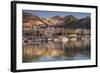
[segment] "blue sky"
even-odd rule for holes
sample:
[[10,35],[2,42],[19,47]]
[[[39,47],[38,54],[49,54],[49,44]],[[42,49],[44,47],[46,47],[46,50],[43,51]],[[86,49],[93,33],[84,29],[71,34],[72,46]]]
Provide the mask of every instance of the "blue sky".
[[58,15],[62,17],[70,15],[72,15],[79,19],[84,18],[88,16],[92,16],[91,15],[90,13],[84,13],[80,12],[82,13],[76,12],[65,12],[51,11],[44,11],[30,10],[23,10],[23,12],[25,12],[37,15],[38,16],[43,18],[47,18]]

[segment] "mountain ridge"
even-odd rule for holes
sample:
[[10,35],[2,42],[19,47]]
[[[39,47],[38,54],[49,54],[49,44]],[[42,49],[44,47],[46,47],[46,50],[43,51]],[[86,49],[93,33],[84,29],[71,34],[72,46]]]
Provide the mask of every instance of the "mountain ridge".
[[92,19],[88,16],[84,18],[79,19],[72,15],[70,15],[62,17],[58,15],[53,16],[48,19],[47,17],[47,19],[45,18],[40,17],[34,14],[34,15],[29,13],[25,13],[24,11],[23,16],[23,21],[22,19],[23,23],[30,23],[31,20],[33,25],[34,26],[46,26],[44,27],[49,26],[60,27],[69,28],[76,29],[77,28],[81,28],[90,29],[91,20]]

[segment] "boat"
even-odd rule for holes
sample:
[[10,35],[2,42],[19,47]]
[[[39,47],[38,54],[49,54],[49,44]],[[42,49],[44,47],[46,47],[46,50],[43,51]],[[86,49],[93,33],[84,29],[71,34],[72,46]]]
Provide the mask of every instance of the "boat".
[[70,38],[70,41],[76,41],[78,39],[76,38]]
[[63,36],[62,39],[63,44],[64,43],[69,41],[69,39],[67,37]]

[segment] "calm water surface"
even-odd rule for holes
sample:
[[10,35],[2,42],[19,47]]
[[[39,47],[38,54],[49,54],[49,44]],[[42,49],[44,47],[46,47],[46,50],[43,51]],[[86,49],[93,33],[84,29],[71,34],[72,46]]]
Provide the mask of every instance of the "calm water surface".
[[91,53],[90,40],[83,40],[85,41],[81,40],[75,40],[77,41],[73,40],[75,41],[69,41],[65,43],[61,42],[55,42],[51,41],[45,42],[35,42],[31,44],[25,44],[24,42],[23,47],[23,61],[24,63],[31,62],[40,62],[55,61],[62,61],[67,60],[65,61],[70,60],[87,60],[91,58],[90,54],[91,56]]

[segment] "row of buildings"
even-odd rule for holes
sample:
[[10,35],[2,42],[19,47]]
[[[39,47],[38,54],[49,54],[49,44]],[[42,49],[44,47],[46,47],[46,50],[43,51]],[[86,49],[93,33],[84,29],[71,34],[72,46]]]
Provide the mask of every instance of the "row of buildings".
[[[67,36],[69,36],[78,35],[76,36],[80,35],[84,36],[85,35],[90,35],[91,31],[90,29],[80,29],[82,28],[73,29],[61,28],[49,27],[45,28],[41,28],[37,27],[39,28],[34,29],[36,28],[23,28],[23,36],[31,36],[31,35],[34,36],[41,36],[52,37],[64,35]],[[28,34],[29,34],[30,35],[28,35]]]

